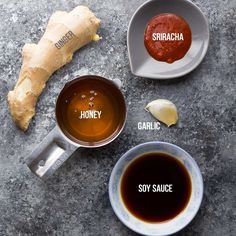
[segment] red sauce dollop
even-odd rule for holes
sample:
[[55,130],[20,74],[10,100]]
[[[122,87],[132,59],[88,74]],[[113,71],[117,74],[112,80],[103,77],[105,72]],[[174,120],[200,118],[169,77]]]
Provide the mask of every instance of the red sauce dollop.
[[[147,50],[150,55],[156,60],[171,63],[184,57],[191,45],[192,39],[192,35],[191,30],[187,22],[183,18],[171,13],[165,13],[154,17],[149,21],[146,27],[144,37],[144,43]],[[156,35],[172,35],[182,35],[184,39],[180,40],[178,37],[174,37],[176,40],[164,40],[167,38],[160,40],[160,37],[153,39],[153,33]]]

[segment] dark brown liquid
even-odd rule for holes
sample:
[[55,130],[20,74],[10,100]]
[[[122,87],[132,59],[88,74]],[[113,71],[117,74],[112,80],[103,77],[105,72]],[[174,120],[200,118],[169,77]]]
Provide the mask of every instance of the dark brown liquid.
[[[152,223],[166,221],[172,219],[180,213],[188,204],[191,194],[191,179],[184,165],[173,157],[163,153],[148,153],[136,159],[128,166],[123,175],[121,181],[121,196],[126,207],[134,216],[144,221]],[[172,184],[172,192],[152,192],[152,184]],[[139,184],[151,184],[150,192],[139,192]]]
[[[74,80],[67,85],[66,86],[59,95],[56,107],[56,114],[58,123],[64,134],[74,141],[84,145],[98,145],[106,142],[116,136],[118,132],[122,129],[125,119],[126,112],[125,103],[122,93],[120,91],[113,82],[103,78],[95,76],[85,76]],[[101,112],[100,118],[81,118],[81,111],[84,112],[97,111]]]

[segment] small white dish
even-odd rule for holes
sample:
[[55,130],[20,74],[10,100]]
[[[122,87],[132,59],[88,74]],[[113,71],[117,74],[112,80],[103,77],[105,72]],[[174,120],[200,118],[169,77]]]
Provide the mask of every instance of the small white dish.
[[[194,217],[198,211],[202,201],[203,193],[203,182],[201,173],[198,166],[193,158],[185,151],[176,145],[164,142],[149,142],[141,144],[131,149],[122,156],[118,161],[113,169],[110,177],[109,186],[109,196],[112,207],[114,211],[117,216],[127,227],[136,232],[143,235],[156,236],[170,235],[179,231],[189,224]],[[183,163],[187,170],[191,178],[192,186],[192,190],[190,199],[185,209],[174,218],[168,221],[157,223],[151,223],[145,222],[137,218],[127,210],[125,206],[121,197],[120,188],[120,183],[124,172],[128,165],[135,159],[141,156],[146,153],[153,153],[155,152],[163,152],[168,154],[176,158]]]
[[[196,68],[202,61],[207,51],[209,42],[209,28],[207,20],[200,9],[195,4],[188,0],[152,0],[147,2],[146,2],[138,8],[132,17],[128,28],[127,39],[129,59],[132,73],[137,76],[155,79],[169,79],[183,76]],[[144,31],[149,20],[153,17],[163,13],[172,13],[182,17],[187,21],[190,26],[192,33],[192,43],[190,48],[186,55],[181,59],[171,64],[165,62],[161,62],[154,59],[149,55],[144,45]]]

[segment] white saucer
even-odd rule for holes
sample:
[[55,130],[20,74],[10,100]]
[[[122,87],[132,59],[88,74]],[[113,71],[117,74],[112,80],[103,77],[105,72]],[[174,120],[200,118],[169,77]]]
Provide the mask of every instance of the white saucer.
[[[131,149],[122,156],[118,161],[113,169],[110,177],[109,186],[109,196],[112,207],[115,213],[120,220],[128,227],[139,234],[153,236],[160,236],[173,234],[179,231],[189,224],[194,217],[197,213],[201,204],[203,195],[203,182],[201,173],[197,164],[193,158],[185,151],[176,145],[164,142],[149,142],[141,144]],[[135,159],[141,156],[146,153],[153,153],[155,152],[166,153],[174,157],[183,163],[189,174],[191,178],[192,188],[191,196],[187,206],[182,212],[173,219],[159,223],[151,223],[145,222],[137,218],[127,210],[125,206],[121,197],[120,190],[120,184],[122,176],[127,166]]]

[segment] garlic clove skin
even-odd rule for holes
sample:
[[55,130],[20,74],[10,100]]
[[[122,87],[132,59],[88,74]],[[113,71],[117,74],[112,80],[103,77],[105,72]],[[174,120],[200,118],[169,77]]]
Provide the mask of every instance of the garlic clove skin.
[[158,99],[148,103],[148,105],[144,109],[151,113],[154,117],[165,124],[169,127],[172,125],[176,124],[178,120],[178,113],[175,104],[168,100],[164,99]]

